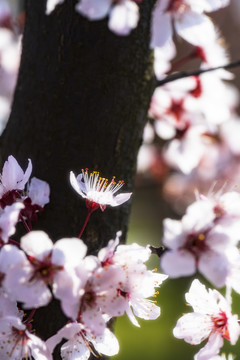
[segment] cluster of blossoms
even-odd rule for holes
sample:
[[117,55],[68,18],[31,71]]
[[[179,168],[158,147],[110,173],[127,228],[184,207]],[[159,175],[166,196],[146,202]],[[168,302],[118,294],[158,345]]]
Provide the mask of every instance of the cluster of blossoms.
[[179,220],[173,220],[168,218],[163,221],[163,237],[162,241],[165,246],[165,250],[161,256],[160,263],[163,270],[171,278],[183,277],[194,275],[197,270],[212,283],[214,287],[221,288],[225,286],[227,290],[225,299],[217,290],[207,290],[198,280],[194,280],[189,291],[186,295],[186,302],[193,307],[194,313],[182,315],[173,331],[174,336],[194,345],[200,344],[203,340],[208,339],[206,345],[195,355],[194,360],[216,360],[221,358],[218,354],[226,338],[233,346],[237,341],[240,335],[240,328],[237,315],[231,315],[231,292],[233,288],[240,295],[240,253],[239,249],[240,231],[240,195],[237,191],[213,193],[207,197],[198,194],[196,201],[187,207],[185,215]]
[[[12,155],[3,165],[0,188],[0,204],[3,209],[0,218],[1,235],[0,258],[0,354],[1,360],[14,359],[33,358],[37,360],[51,360],[53,352],[57,344],[65,340],[61,348],[62,359],[87,359],[91,353],[97,356],[102,353],[110,356],[118,353],[119,347],[117,339],[107,327],[107,322],[112,318],[126,314],[135,326],[139,326],[136,316],[146,320],[155,319],[160,315],[160,309],[155,300],[148,299],[156,296],[156,289],[168,276],[147,269],[145,264],[151,254],[150,246],[143,247],[136,244],[126,245],[119,245],[120,232],[117,233],[115,240],[110,240],[105,248],[100,249],[97,256],[87,255],[87,247],[80,238],[63,238],[53,243],[44,231],[31,231],[31,222],[37,219],[37,214],[49,200],[49,187],[44,181],[34,178],[27,184],[32,171],[32,165],[30,159],[25,173]],[[114,177],[108,185],[107,179],[100,177],[98,172],[88,173],[87,169],[76,177],[71,171],[70,181],[74,189],[85,199],[89,214],[98,208],[105,209],[106,205],[117,206],[130,199],[131,193],[114,194],[123,186],[123,181],[116,183]],[[53,297],[60,301],[61,308],[68,321],[57,333],[44,342],[37,335],[33,334],[31,322],[38,308],[49,304]],[[16,231],[16,225],[20,220],[25,225],[27,232],[18,242],[10,238]],[[23,320],[23,310],[31,311],[27,318]],[[16,306],[21,303],[21,312]]]

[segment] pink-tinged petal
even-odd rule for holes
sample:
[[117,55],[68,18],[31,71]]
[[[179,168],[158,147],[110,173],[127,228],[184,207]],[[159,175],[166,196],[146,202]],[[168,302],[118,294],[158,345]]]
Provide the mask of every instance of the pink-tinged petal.
[[180,21],[174,21],[176,31],[178,35],[191,44],[196,46],[200,46],[204,47],[204,45],[216,39],[216,31],[212,22],[207,16],[191,11],[186,11],[182,16]]
[[130,305],[132,306],[134,314],[138,317],[139,317],[146,320],[153,320],[159,317],[160,315],[160,307],[150,300],[146,299],[133,299],[133,301],[130,300]]
[[[70,173],[70,182],[75,191],[84,198],[86,198],[86,187],[84,193],[81,188],[81,180],[78,181],[78,180],[72,171]],[[81,173],[80,176],[82,176]]]
[[188,251],[181,249],[180,250],[174,251],[166,251],[162,256],[160,261],[160,265],[164,273],[168,274],[170,278],[177,278],[183,276],[190,276],[196,273],[196,264],[194,256]]
[[19,311],[17,307],[17,302],[15,301],[11,301],[4,292],[2,288],[0,288],[0,318],[4,317],[5,316],[12,316],[19,317]]
[[137,26],[139,18],[139,9],[136,3],[133,2],[128,0],[125,0],[124,2],[117,4],[113,6],[110,12],[108,25],[109,29],[118,35],[124,36],[128,35],[131,31],[133,29]]
[[18,221],[19,217],[20,210],[24,208],[24,206],[22,203],[18,202],[11,205],[12,206],[7,206],[5,207],[3,212],[0,217],[0,221],[1,237],[4,242],[7,242],[10,236],[14,234],[16,230],[16,225]]
[[230,265],[228,260],[225,254],[223,253],[219,253],[212,251],[209,251],[202,253],[199,259],[198,264],[198,268],[199,272],[207,278],[215,287],[219,287],[220,288],[226,285],[227,277],[229,275],[230,271]]
[[11,266],[20,264],[26,261],[26,257],[23,251],[19,250],[16,246],[7,244],[1,249],[0,254],[0,272],[7,274]]
[[64,269],[56,272],[53,279],[52,290],[55,297],[60,300],[62,305],[63,309],[67,308],[67,315],[73,319],[76,319],[79,307],[79,296],[78,292],[80,285],[80,280],[73,269],[64,267]]
[[48,15],[54,10],[57,5],[62,3],[65,1],[63,0],[47,0],[46,9],[46,14]]
[[78,265],[79,265],[80,261],[84,258],[87,252],[87,247],[83,242],[83,241],[77,238],[64,238],[59,240],[54,244],[52,256],[52,263],[55,264],[59,265],[63,265],[67,264],[69,266],[74,267]]
[[175,250],[176,250],[180,248],[185,245],[186,240],[186,236],[183,232],[182,226],[182,222],[178,220],[175,220],[167,218],[163,220],[163,228],[164,226],[163,234],[163,238],[162,240],[164,245],[170,249]]
[[64,343],[61,347],[61,355],[62,359],[75,360],[87,360],[90,356],[90,351],[86,344],[84,342],[83,338],[80,336],[75,335],[75,337],[71,339]]
[[78,333],[82,330],[82,326],[79,324],[75,322],[73,323],[69,323],[64,326],[54,335],[48,339],[47,340],[46,342],[47,346],[52,353],[57,344],[61,342],[63,338],[67,339],[71,339],[72,338]]
[[28,159],[28,166],[25,172],[21,181],[18,181],[17,185],[17,189],[19,189],[23,190],[26,183],[27,183],[32,172],[32,163],[30,159]]
[[31,349],[31,354],[34,359],[41,360],[51,360],[53,359],[51,354],[49,350],[46,345],[46,343],[39,338],[33,334],[32,334],[27,331],[26,334],[28,337],[29,348]]
[[133,193],[123,193],[119,194],[114,197],[113,198],[113,203],[112,201],[111,206],[116,206],[120,205],[129,200],[132,194]]
[[200,200],[193,203],[187,208],[186,213],[183,217],[182,220],[182,225],[185,232],[194,233],[202,232],[208,229],[209,229],[209,227],[213,226],[213,222],[216,216],[213,210],[213,207],[211,202],[206,200]]
[[148,260],[151,255],[151,251],[148,246],[146,247],[141,246],[135,243],[128,245],[120,245],[118,246],[114,256],[114,261],[115,261],[120,264],[126,264],[127,262],[132,263],[134,259],[138,264],[140,263],[144,263]]
[[100,309],[96,306],[92,307],[93,308],[88,307],[88,309],[82,313],[81,317],[81,321],[93,335],[98,336],[102,335],[103,334],[106,327],[106,324],[102,314],[101,313]]
[[32,256],[36,258],[41,261],[47,256],[49,255],[53,248],[53,244],[52,242],[46,233],[42,231],[32,231],[22,237],[20,241],[21,247],[29,256]]
[[105,248],[100,249],[99,253],[98,254],[98,258],[101,262],[105,263],[104,262],[113,257],[114,254],[118,245],[119,245],[119,238],[122,234],[120,230],[119,232],[117,232],[115,240],[110,240]]
[[218,308],[215,297],[214,297],[212,293],[207,291],[206,287],[197,279],[194,279],[192,283],[188,293],[186,293],[185,297],[187,302],[193,307],[194,312],[212,315],[218,312]]
[[154,9],[152,17],[151,42],[150,44],[151,48],[160,47],[164,46],[165,44],[171,40],[173,32],[172,29],[171,19],[171,15],[169,13],[163,12],[162,5],[162,1],[158,1],[158,2]]
[[187,342],[193,345],[199,344],[208,337],[212,330],[212,323],[211,318],[207,315],[196,313],[190,313],[182,316],[177,322],[176,326],[173,330],[173,334],[176,338],[183,339]]
[[103,334],[104,335],[93,337],[89,337],[95,348],[98,352],[105,355],[110,356],[116,355],[119,351],[119,345],[118,341],[116,337],[110,330],[106,328]]
[[207,360],[211,359],[216,355],[219,353],[220,349],[223,345],[223,339],[220,334],[215,332],[216,333],[211,334],[205,346],[194,356],[194,360]]
[[39,179],[35,177],[34,176],[31,180],[28,190],[28,195],[31,199],[32,200],[32,204],[36,204],[42,207],[43,207],[48,203],[49,203],[50,188],[48,183]]
[[1,180],[2,184],[2,189],[0,189],[4,192],[15,189],[23,190],[25,185],[29,178],[31,174],[32,170],[32,164],[30,158],[28,161],[28,166],[25,175],[22,169],[19,165],[17,161],[13,156],[9,156],[7,161],[4,163]]
[[32,275],[33,275],[32,270],[27,264],[22,264],[21,268],[18,264],[10,268],[3,281],[4,288],[8,294],[10,299],[18,301],[23,303],[23,307],[26,309],[36,308],[47,305],[50,301],[52,297],[51,293],[46,284],[42,280],[38,279],[31,279]]
[[112,4],[112,0],[80,0],[76,6],[76,10],[81,14],[85,16],[90,20],[98,20],[102,19],[107,16],[108,13]]

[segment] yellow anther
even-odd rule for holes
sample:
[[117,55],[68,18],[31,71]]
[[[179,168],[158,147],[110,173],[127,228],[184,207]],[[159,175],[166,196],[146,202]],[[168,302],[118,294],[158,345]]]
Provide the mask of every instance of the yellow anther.
[[199,240],[201,241],[205,239],[205,235],[203,234],[199,234],[198,237]]

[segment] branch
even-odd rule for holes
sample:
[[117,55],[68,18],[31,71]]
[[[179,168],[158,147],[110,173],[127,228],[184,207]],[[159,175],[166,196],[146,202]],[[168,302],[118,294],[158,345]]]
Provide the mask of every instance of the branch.
[[161,86],[167,83],[180,79],[192,76],[198,76],[204,73],[221,69],[228,69],[240,66],[240,60],[238,60],[225,65],[224,65],[206,69],[201,69],[190,71],[183,71],[170,75],[165,78],[161,80],[157,80],[156,83],[156,87]]

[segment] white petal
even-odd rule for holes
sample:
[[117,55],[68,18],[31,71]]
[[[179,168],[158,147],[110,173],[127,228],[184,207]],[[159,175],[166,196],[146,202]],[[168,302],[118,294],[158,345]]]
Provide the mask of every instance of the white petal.
[[48,183],[39,179],[35,177],[34,176],[31,180],[28,190],[28,195],[31,199],[32,200],[32,204],[36,204],[42,207],[49,203],[50,188]]
[[211,334],[205,346],[195,355],[194,360],[206,360],[211,359],[216,355],[218,354],[220,349],[223,345],[223,339],[220,334],[215,332],[216,333]]
[[128,0],[125,0],[124,2],[117,4],[111,9],[109,19],[108,25],[110,30],[119,35],[120,35],[124,36],[129,34],[132,29],[136,28],[137,24],[138,24],[139,14],[139,9],[136,3],[133,2]]
[[180,21],[175,21],[175,25],[176,31],[183,39],[196,46],[204,46],[205,44],[216,40],[216,35],[214,26],[210,19],[205,15],[190,11],[188,11],[182,16]]
[[46,9],[46,14],[48,15],[54,10],[57,5],[62,3],[65,1],[63,0],[47,0]]
[[130,301],[131,306],[132,304],[134,314],[138,317],[139,317],[146,320],[152,320],[158,318],[160,315],[160,307],[155,304],[150,300],[146,299],[134,299],[134,303],[133,301]]
[[77,238],[64,238],[59,240],[53,245],[52,261],[54,264],[63,265],[68,264],[68,265],[73,267],[77,266],[87,253],[87,247],[83,242],[83,241]]
[[106,328],[104,331],[103,335],[91,338],[91,342],[92,342],[95,348],[98,352],[108,356],[112,356],[118,353],[119,351],[119,345],[118,341],[116,337],[110,330]]
[[186,293],[185,297],[187,302],[193,307],[194,312],[205,314],[213,315],[214,314],[219,310],[216,300],[212,292],[208,292],[205,286],[199,280],[195,279],[192,283],[188,293]]
[[80,195],[85,198],[87,196],[82,192],[81,187],[76,177],[72,171],[70,173],[70,182],[75,191]]
[[89,19],[92,20],[98,20],[102,19],[107,16],[108,13],[110,9],[112,2],[112,0],[80,0],[76,6],[76,10],[80,13],[85,16]]
[[127,201],[128,201],[132,194],[133,193],[122,193],[120,194],[119,194],[114,197],[113,196],[114,201],[114,205],[113,203],[110,205],[114,206],[117,206],[122,204]]
[[22,237],[20,241],[21,247],[27,254],[36,258],[41,261],[42,260],[51,252],[53,248],[53,244],[52,242],[46,233],[42,231],[32,231]]
[[167,42],[171,40],[172,36],[172,30],[171,17],[169,13],[163,12],[162,5],[161,6],[162,1],[158,1],[158,2],[153,12],[152,19],[152,29],[151,46],[152,48],[164,46]]
[[197,345],[207,338],[212,330],[212,323],[211,319],[208,315],[204,315],[197,313],[190,313],[182,316],[177,322],[176,326],[173,330],[173,334],[176,338],[183,339],[187,342],[193,345]]

